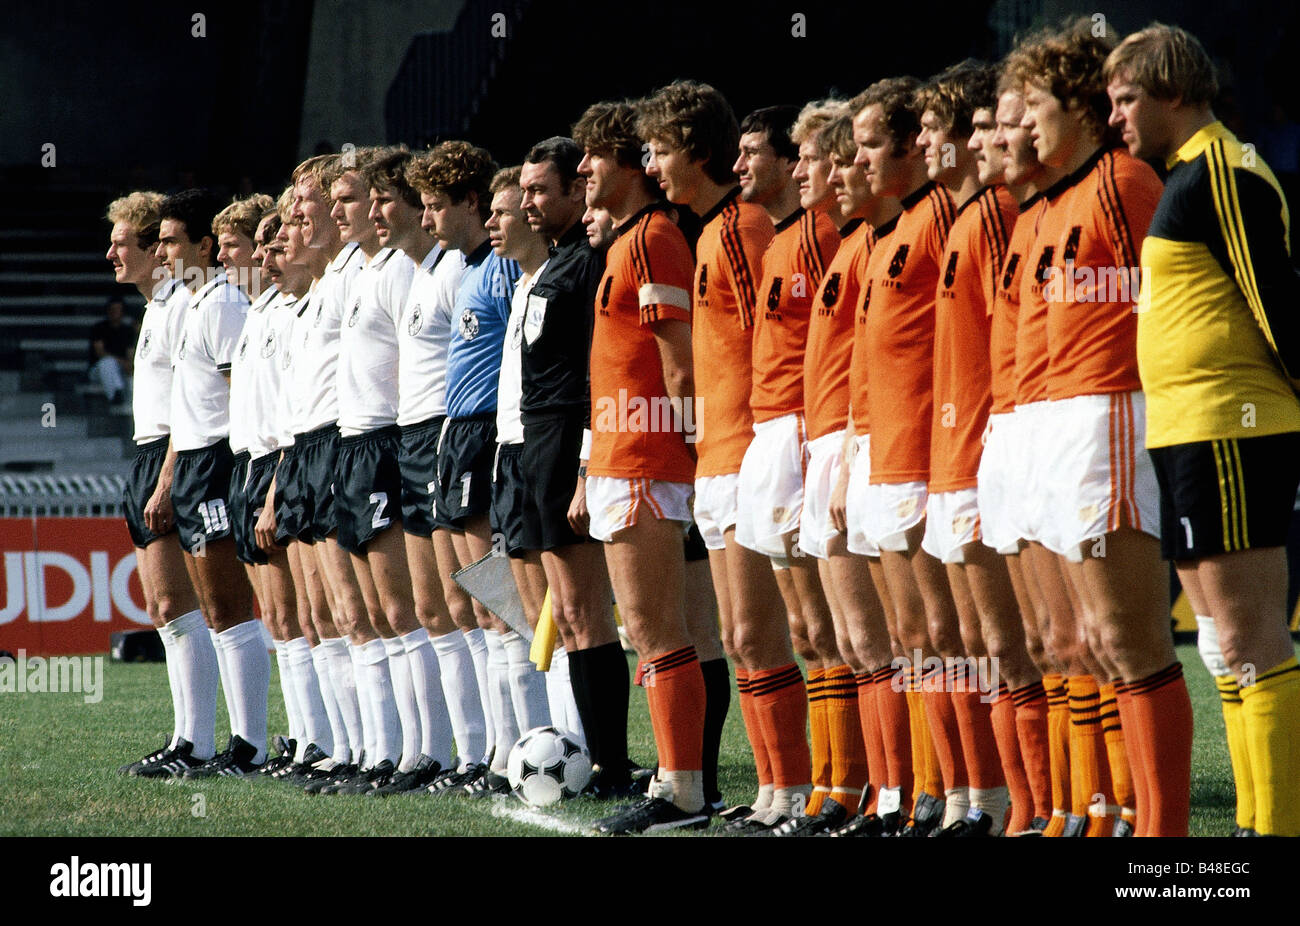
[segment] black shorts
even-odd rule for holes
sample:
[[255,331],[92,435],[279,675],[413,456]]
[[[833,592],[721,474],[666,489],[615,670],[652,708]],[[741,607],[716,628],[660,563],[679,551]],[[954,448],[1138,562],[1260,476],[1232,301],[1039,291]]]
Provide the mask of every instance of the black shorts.
[[584,426],[584,412],[579,411],[539,414],[531,413],[523,417],[524,439],[523,465],[529,481],[524,510],[524,542],[529,549],[549,550],[590,540],[574,532],[568,521],[568,511],[576,489]]
[[708,550],[697,525],[692,520],[684,539],[684,557],[686,562],[704,561],[708,559]]
[[[240,561],[252,565],[266,565],[269,561],[267,555],[257,544],[255,528],[278,464],[279,450],[242,464],[246,469],[247,477],[242,486],[240,502],[243,514],[233,523],[237,556]],[[236,477],[241,467],[238,461],[246,454],[236,455]],[[236,489],[232,484],[231,497],[235,497]]]
[[400,466],[402,481],[402,525],[405,532],[420,537],[430,537],[436,527],[448,528],[452,526],[437,519],[435,508],[438,472],[438,444],[446,417],[439,416],[401,429]]
[[165,436],[137,446],[129,477],[123,491],[123,509],[129,533],[135,547],[144,548],[161,536],[151,531],[144,523],[144,509],[156,489],[158,478],[165,460],[170,438]]
[[493,533],[501,537],[507,554],[513,557],[521,557],[526,549],[523,538],[523,515],[524,497],[528,488],[523,465],[523,443],[499,444],[493,474],[491,524]]
[[336,425],[330,424],[309,432],[295,435],[295,443],[286,450],[277,473],[276,510],[278,542],[284,544],[293,538],[309,544],[322,541],[337,530],[333,489],[339,442],[339,433]]
[[495,412],[447,421],[438,449],[438,466],[437,517],[442,523],[457,529],[463,528],[466,519],[490,513],[492,498],[491,478],[496,447]]
[[340,437],[334,483],[334,497],[339,545],[349,553],[362,555],[369,541],[391,525],[401,523],[400,431],[396,424],[357,435]]
[[1164,558],[1180,561],[1243,550],[1285,546],[1300,477],[1300,432],[1257,437],[1207,441],[1150,449],[1161,493],[1161,542]]
[[228,504],[234,457],[225,438],[202,449],[181,451],[177,453],[172,490],[172,500],[177,528],[182,546],[188,552],[194,554],[206,544],[230,537],[232,532],[232,517]]

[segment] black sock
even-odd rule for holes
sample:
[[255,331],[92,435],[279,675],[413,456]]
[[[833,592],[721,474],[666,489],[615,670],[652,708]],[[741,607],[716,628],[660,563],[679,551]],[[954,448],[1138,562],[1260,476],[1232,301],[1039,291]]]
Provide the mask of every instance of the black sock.
[[718,764],[721,738],[730,703],[731,689],[727,659],[724,657],[700,663],[704,681],[706,698],[703,737],[703,782],[705,798],[712,804],[723,799],[718,784]]
[[590,650],[579,650],[568,653],[570,682],[579,716],[582,723],[588,751],[594,764],[601,764],[600,733],[596,717],[589,694],[589,690],[586,678],[586,671]]
[[627,660],[619,641],[585,650],[586,661],[584,678],[594,718],[593,725],[598,728],[601,753],[602,779],[613,786],[630,781],[627,757],[627,723],[630,688]]

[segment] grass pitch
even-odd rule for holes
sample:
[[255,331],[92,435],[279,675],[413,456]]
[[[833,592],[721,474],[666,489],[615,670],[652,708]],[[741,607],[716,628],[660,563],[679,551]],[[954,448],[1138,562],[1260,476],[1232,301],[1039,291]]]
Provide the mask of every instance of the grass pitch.
[[[531,811],[515,799],[501,800],[405,795],[388,798],[313,796],[274,781],[214,779],[192,782],[146,780],[121,776],[115,769],[157,748],[170,726],[171,709],[166,670],[163,664],[119,664],[105,660],[102,701],[87,705],[80,694],[0,693],[0,836],[490,836],[577,835],[613,808],[586,798],[574,799],[546,813]],[[1227,835],[1233,827],[1233,787],[1217,693],[1193,644],[1178,647],[1192,697],[1196,727],[1193,761],[1191,832],[1194,836]],[[734,691],[722,745],[720,779],[728,803],[749,801],[757,784]],[[644,764],[654,760],[654,748],[643,689],[633,687],[629,720],[629,753]],[[270,697],[270,732],[287,732],[277,673],[273,667]],[[223,708],[218,708],[218,744],[223,745],[228,734]]]

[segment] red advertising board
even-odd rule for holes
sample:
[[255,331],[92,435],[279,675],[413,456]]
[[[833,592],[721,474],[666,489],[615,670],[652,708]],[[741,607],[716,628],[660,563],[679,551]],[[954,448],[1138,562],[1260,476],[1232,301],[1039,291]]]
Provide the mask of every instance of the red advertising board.
[[149,627],[133,547],[124,522],[118,518],[0,518],[0,650],[26,650],[29,656],[108,652],[112,632]]

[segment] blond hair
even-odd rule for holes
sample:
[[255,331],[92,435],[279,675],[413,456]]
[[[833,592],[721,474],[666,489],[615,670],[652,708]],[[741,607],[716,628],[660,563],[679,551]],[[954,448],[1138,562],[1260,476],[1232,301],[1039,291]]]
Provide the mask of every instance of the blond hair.
[[211,228],[213,236],[218,236],[224,232],[232,232],[246,236],[249,240],[253,240],[258,225],[265,214],[273,208],[274,203],[268,194],[257,193],[242,199],[236,199],[217,214],[213,219]]
[[1102,71],[1107,83],[1121,77],[1140,87],[1155,99],[1165,100],[1179,99],[1188,104],[1210,104],[1217,95],[1219,88],[1213,63],[1202,45],[1192,34],[1181,28],[1154,22],[1147,27],[1126,37],[1107,57]]
[[790,131],[790,138],[796,146],[801,146],[806,141],[816,138],[815,145],[819,155],[825,155],[828,151],[821,133],[827,124],[846,113],[849,105],[845,100],[831,98],[809,102],[800,111]]
[[160,221],[160,209],[165,196],[155,191],[136,191],[112,201],[107,210],[106,217],[111,224],[124,223],[137,235],[137,244],[142,250],[157,244]]

